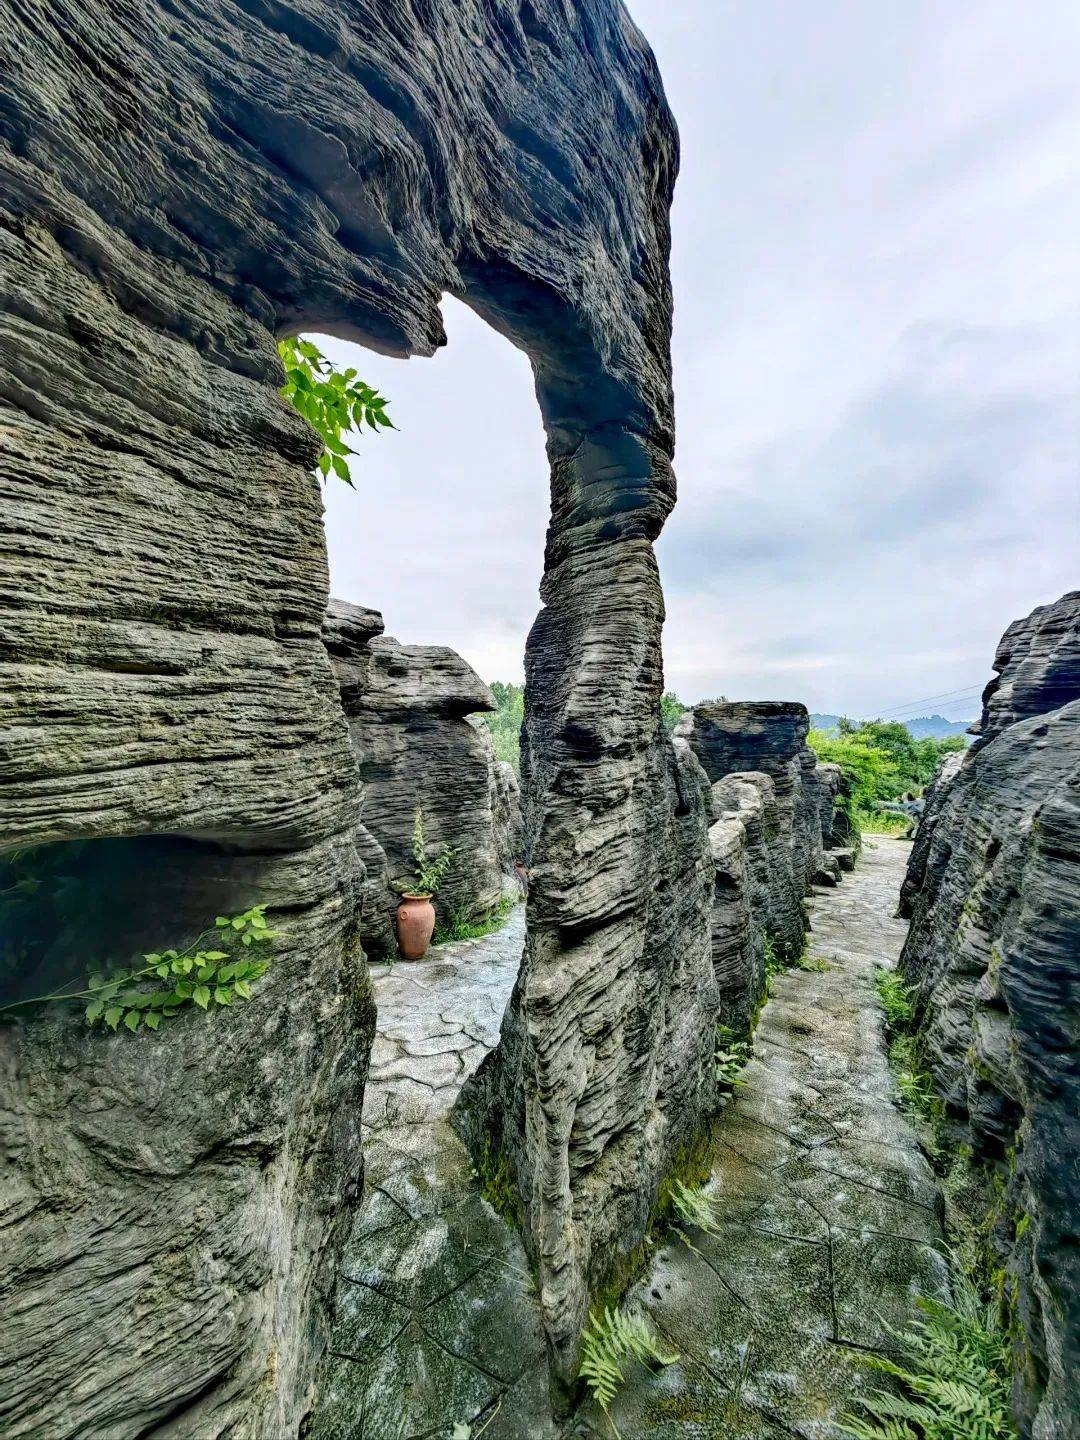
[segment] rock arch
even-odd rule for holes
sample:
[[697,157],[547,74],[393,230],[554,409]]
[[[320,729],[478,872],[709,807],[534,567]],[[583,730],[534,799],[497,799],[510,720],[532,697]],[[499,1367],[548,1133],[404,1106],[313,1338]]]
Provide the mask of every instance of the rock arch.
[[[363,0],[179,0],[120,11],[106,0],[49,0],[31,13],[0,12],[10,74],[0,126],[0,259],[6,280],[0,342],[6,576],[2,652],[11,734],[0,846],[169,834],[214,844],[281,915],[282,951],[256,1007],[221,1017],[212,1036],[90,1037],[54,1015],[2,1033],[18,1352],[35,1360],[3,1381],[9,1434],[46,1422],[52,1433],[293,1433],[308,1404],[320,1285],[361,1166],[358,1117],[372,1013],[354,927],[353,769],[332,671],[319,632],[328,592],[312,436],[279,399],[275,335],[303,328],[331,332],[393,354],[428,354],[442,341],[439,295],[454,292],[531,355],[548,438],[553,493],[541,612],[529,639],[525,782],[533,875],[526,960],[499,1051],[475,1089],[463,1125],[497,1134],[517,1177],[558,1371],[569,1377],[588,1297],[635,1249],[667,1170],[686,1161],[710,1104],[711,1005],[703,777],[660,736],[662,596],[651,546],[673,501],[667,214],[676,165],[676,141],[653,59],[614,0],[433,0],[414,8]],[[98,1327],[102,1359],[83,1381],[87,1320]],[[114,1102],[102,1112],[92,1098],[104,1070]]]

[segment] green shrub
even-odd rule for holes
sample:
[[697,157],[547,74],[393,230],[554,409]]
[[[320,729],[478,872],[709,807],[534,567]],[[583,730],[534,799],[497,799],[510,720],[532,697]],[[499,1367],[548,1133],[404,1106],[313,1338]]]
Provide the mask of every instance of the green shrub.
[[894,722],[869,721],[859,724],[841,717],[838,734],[811,728],[807,742],[821,760],[839,764],[850,792],[849,813],[859,828],[869,828],[882,833],[899,833],[910,823],[906,817],[884,814],[877,809],[880,802],[893,801],[907,793],[919,793],[928,784],[945,754],[966,748],[963,737],[913,739],[905,725]]
[[662,727],[667,734],[672,733],[678,721],[688,708],[673,692],[665,691],[661,697],[660,704],[660,711]]

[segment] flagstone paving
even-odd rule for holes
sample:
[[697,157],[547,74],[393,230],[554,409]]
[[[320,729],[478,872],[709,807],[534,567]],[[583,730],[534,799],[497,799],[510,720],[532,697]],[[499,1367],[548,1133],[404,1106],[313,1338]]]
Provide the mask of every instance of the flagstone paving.
[[556,1434],[550,1413],[545,1352],[531,1274],[518,1234],[481,1198],[472,1180],[468,1154],[449,1124],[449,1113],[465,1079],[496,1042],[503,1012],[518,973],[524,937],[524,906],[519,906],[496,935],[437,947],[423,962],[371,967],[379,1018],[363,1111],[365,1170],[364,1196],[340,1273],[324,1391],[311,1440],[436,1440],[483,1430],[484,1440],[548,1440]]
[[[881,1384],[865,1364],[867,1349],[888,1349],[894,1342],[889,1330],[911,1319],[916,1294],[941,1295],[947,1283],[934,1178],[898,1101],[882,1037],[882,1016],[873,978],[876,965],[894,966],[907,928],[894,914],[909,847],[904,841],[881,838],[868,842],[858,868],[838,887],[814,895],[809,957],[827,967],[818,972],[795,969],[778,978],[755,1035],[754,1056],[720,1121],[718,1154],[710,1187],[722,1217],[714,1235],[692,1230],[660,1248],[648,1273],[626,1299],[628,1308],[645,1312],[679,1362],[655,1372],[634,1365],[611,1411],[623,1440],[783,1440],[833,1440],[841,1434],[837,1421],[860,1391]],[[611,1435],[603,1418],[593,1413],[591,1429]]]
[[[778,978],[759,1022],[752,1059],[719,1121],[717,1157],[709,1191],[720,1201],[715,1234],[692,1229],[666,1241],[624,1303],[645,1314],[678,1361],[654,1372],[632,1364],[611,1413],[624,1440],[840,1440],[838,1420],[859,1393],[880,1383],[864,1364],[867,1351],[893,1345],[890,1329],[911,1319],[916,1294],[941,1294],[946,1283],[935,1182],[897,1098],[886,1057],[873,970],[896,963],[906,928],[894,915],[909,845],[883,837],[869,842],[855,871],[811,900],[811,959],[822,969],[795,969]],[[524,935],[524,907],[496,935],[437,948],[423,963],[373,967],[379,1022],[364,1107],[366,1187],[337,1285],[336,1318],[312,1440],[454,1440],[455,1435],[501,1440],[612,1436],[611,1422],[589,1403],[560,1426],[552,1416],[543,1339],[530,1269],[518,1234],[481,1198],[448,1115],[464,1081],[496,1041],[503,1011],[517,975]]]

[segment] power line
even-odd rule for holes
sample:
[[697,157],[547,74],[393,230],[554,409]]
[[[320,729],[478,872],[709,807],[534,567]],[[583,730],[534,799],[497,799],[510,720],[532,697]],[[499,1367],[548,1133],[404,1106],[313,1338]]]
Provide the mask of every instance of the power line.
[[925,704],[944,701],[950,697],[954,697],[952,704],[981,694],[985,687],[985,683],[981,683],[976,686],[965,686],[956,690],[909,701],[877,712],[878,718],[898,712],[913,709]]

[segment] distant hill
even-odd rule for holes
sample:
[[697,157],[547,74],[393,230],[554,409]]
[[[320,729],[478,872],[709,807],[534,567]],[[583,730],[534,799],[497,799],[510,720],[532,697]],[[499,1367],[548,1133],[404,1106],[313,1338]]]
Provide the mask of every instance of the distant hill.
[[[914,739],[933,738],[942,739],[955,735],[964,735],[972,719],[953,721],[948,720],[937,714],[907,720],[903,722]],[[832,732],[837,730],[840,716],[829,714],[810,714],[810,723],[812,727]]]

